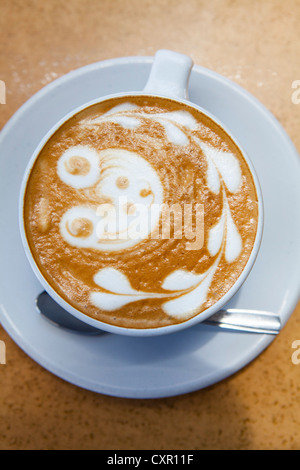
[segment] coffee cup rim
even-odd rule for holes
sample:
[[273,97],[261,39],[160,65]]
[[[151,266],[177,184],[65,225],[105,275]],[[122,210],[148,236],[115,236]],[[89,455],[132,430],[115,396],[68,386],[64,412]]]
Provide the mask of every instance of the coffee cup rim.
[[[21,183],[19,199],[19,227],[23,246],[26,256],[33,271],[47,293],[64,309],[78,319],[89,325],[104,331],[111,333],[129,336],[157,336],[177,332],[201,323],[225,306],[239,290],[246,280],[253,266],[258,255],[263,235],[264,215],[263,195],[258,177],[252,161],[240,143],[232,134],[225,124],[224,124],[211,113],[200,106],[184,98],[171,97],[163,94],[145,93],[145,91],[132,91],[110,94],[90,101],[73,109],[57,122],[46,134],[40,142],[31,156],[26,167]],[[249,168],[253,179],[257,197],[258,211],[257,229],[254,243],[248,260],[242,272],[236,281],[226,293],[214,304],[203,311],[188,319],[179,323],[153,328],[140,328],[124,327],[111,324],[98,320],[83,313],[74,307],[61,297],[46,279],[40,270],[30,248],[25,229],[24,210],[25,194],[29,178],[34,165],[40,153],[46,144],[59,128],[74,116],[84,110],[96,105],[113,99],[142,96],[154,98],[161,98],[191,107],[202,113],[223,129],[230,138],[237,146],[241,152]]]

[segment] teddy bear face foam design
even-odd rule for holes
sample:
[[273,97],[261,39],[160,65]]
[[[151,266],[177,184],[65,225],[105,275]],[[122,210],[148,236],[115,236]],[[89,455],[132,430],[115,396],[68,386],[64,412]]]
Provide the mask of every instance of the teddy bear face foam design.
[[[58,162],[57,169],[60,179],[69,186],[86,190],[86,205],[73,206],[62,217],[60,227],[61,234],[68,243],[79,248],[92,248],[104,251],[117,251],[133,246],[151,233],[158,224],[160,209],[163,203],[163,187],[157,174],[152,167],[142,156],[124,149],[106,149],[99,152],[84,146],[77,146],[69,149],[63,154]],[[137,231],[135,226],[137,221],[141,230]],[[98,206],[94,204],[98,200]],[[89,197],[92,192],[93,198]]]

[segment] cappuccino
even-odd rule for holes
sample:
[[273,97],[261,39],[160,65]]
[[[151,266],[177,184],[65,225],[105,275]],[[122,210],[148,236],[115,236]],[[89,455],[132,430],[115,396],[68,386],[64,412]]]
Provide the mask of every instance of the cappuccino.
[[63,299],[84,314],[108,324],[131,328],[157,328],[183,322],[202,312],[222,298],[235,283],[243,271],[253,249],[258,225],[258,200],[253,176],[241,151],[224,129],[200,111],[171,99],[145,96],[115,98],[90,106],[72,117],[57,130],[44,146],[33,165],[27,183],[24,200],[24,223],[27,240],[34,260],[44,278]]

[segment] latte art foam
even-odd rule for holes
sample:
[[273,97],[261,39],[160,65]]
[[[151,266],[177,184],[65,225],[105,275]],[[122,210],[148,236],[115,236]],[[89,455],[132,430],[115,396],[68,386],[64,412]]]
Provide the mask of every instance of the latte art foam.
[[[58,161],[57,172],[62,181],[72,188],[89,188],[85,194],[86,206],[73,206],[61,217],[60,232],[65,241],[73,246],[91,248],[104,251],[119,250],[132,246],[139,242],[142,238],[130,237],[130,229],[134,222],[130,216],[135,214],[135,208],[141,206],[145,209],[143,219],[138,222],[144,227],[143,238],[146,238],[159,222],[160,210],[152,211],[149,225],[149,212],[152,207],[158,207],[163,204],[163,188],[158,176],[149,163],[138,154],[124,149],[108,149],[96,152],[86,147],[75,147],[67,150]],[[73,174],[69,169],[73,170],[71,162],[75,154],[77,159],[86,159],[86,163],[81,163],[82,167],[90,168],[89,173],[83,175]],[[81,220],[83,225],[89,223],[90,230],[88,234],[84,230],[80,236],[77,230],[73,231],[69,228],[75,225],[79,226]],[[92,184],[87,184],[88,179],[92,179]]]
[[[64,299],[84,313],[107,323],[135,328],[158,327],[187,320],[215,303],[226,293],[239,277],[249,258],[256,236],[258,213],[256,190],[251,173],[241,152],[224,130],[200,112],[171,100],[143,97],[132,97],[111,100],[91,107],[74,116],[56,132],[41,152],[34,166],[27,185],[24,210],[27,237],[34,257],[43,275]],[[166,214],[175,204],[185,214],[186,207],[192,207],[188,230],[178,233],[171,223],[168,237],[163,237]],[[204,219],[198,224],[196,207],[203,208]],[[189,232],[196,240],[192,244]],[[173,220],[169,213],[169,224]]]

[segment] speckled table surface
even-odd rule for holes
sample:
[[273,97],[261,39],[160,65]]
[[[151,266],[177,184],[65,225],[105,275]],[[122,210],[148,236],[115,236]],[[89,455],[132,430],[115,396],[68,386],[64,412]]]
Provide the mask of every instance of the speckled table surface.
[[[7,88],[7,102],[0,107],[0,127],[4,124],[23,103],[46,84],[75,68],[104,59],[135,55],[153,55],[157,49],[167,48],[190,55],[196,63],[211,69],[231,79],[248,90],[273,112],[300,151],[300,106],[291,101],[292,83],[300,77],[299,65],[300,49],[299,31],[300,0],[188,0],[70,0],[63,2],[56,0],[0,0],[0,79],[5,81]],[[76,387],[54,376],[31,360],[10,338],[0,325],[0,339],[6,343],[7,364],[0,366],[0,449],[300,449],[300,367],[292,363],[292,342],[300,338],[300,304],[286,326],[269,348],[247,367],[224,381],[206,389],[181,396],[154,400],[131,400],[99,395]]]

